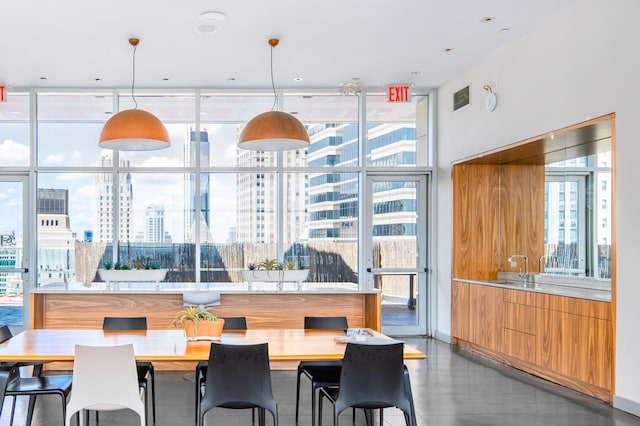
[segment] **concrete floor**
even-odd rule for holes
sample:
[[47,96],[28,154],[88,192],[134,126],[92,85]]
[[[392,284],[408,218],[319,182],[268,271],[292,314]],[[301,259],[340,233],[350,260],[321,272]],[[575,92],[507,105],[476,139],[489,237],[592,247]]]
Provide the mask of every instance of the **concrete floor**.
[[[419,425],[456,426],[482,425],[486,426],[613,425],[640,425],[640,418],[612,408],[609,404],[586,396],[511,368],[432,339],[401,339],[425,352],[427,356],[426,360],[408,361]],[[174,426],[191,425],[194,421],[194,389],[193,374],[188,372],[162,371],[157,373],[157,397],[158,411],[157,426]],[[275,397],[278,404],[280,426],[294,426],[296,373],[292,371],[273,371],[272,376]],[[33,426],[62,425],[59,397],[39,397]],[[207,417],[207,424],[228,426],[252,424],[250,410],[234,410],[214,409]],[[131,412],[101,413],[100,426],[135,425],[138,417]],[[310,382],[303,382],[300,425],[310,425]],[[402,414],[397,409],[386,409],[385,414],[385,425],[404,425]],[[19,400],[15,425],[23,425],[26,397]],[[8,425],[11,398],[6,398],[0,425]],[[345,426],[351,424],[351,411],[347,409],[340,421]],[[330,415],[327,411],[322,424],[332,425]],[[364,425],[364,418],[359,411],[356,425]],[[267,414],[267,425],[273,424]]]

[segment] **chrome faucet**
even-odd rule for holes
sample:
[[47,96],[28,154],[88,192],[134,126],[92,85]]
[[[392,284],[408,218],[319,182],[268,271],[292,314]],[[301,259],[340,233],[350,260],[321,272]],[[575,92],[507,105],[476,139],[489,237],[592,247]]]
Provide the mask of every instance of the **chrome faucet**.
[[529,264],[528,257],[525,255],[514,254],[508,258],[508,262],[513,262],[515,258],[520,258],[524,259],[525,263],[525,271],[523,275],[522,270],[521,268],[518,274],[518,277],[522,278],[525,282],[526,283],[529,279],[530,278],[529,273]]
[[539,273],[542,273],[542,269],[543,261],[544,259],[545,271],[546,273],[546,261],[549,260],[555,260],[556,265],[558,261],[558,260],[557,256],[553,255],[542,255],[539,259]]

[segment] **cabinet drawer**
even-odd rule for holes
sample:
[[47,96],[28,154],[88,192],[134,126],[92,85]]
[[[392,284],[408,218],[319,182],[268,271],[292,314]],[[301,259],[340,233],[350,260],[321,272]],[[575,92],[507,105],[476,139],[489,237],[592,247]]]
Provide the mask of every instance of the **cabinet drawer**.
[[509,355],[524,361],[535,363],[536,359],[536,336],[518,331],[504,328],[503,338],[504,350]]
[[506,302],[505,306],[504,327],[511,330],[514,330],[530,334],[535,334],[535,319],[536,311],[535,307],[531,306],[517,304]]

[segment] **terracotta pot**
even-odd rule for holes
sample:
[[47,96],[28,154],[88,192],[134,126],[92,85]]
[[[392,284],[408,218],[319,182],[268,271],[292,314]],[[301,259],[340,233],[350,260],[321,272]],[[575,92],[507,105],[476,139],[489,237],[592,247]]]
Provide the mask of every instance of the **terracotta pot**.
[[194,340],[201,339],[205,340],[208,339],[219,339],[222,333],[224,325],[224,319],[220,319],[213,321],[209,321],[199,320],[196,332],[194,322],[187,322],[184,329],[185,335],[188,339]]

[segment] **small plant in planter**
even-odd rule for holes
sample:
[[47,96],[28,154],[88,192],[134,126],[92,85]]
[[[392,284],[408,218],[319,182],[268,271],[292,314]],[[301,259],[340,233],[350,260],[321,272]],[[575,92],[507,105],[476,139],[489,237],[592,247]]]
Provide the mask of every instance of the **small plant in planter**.
[[178,312],[174,318],[172,324],[177,327],[183,327],[186,337],[191,340],[195,340],[199,338],[206,339],[212,339],[221,337],[225,319],[219,318],[207,309],[199,306],[189,306]]
[[277,270],[283,270],[283,265],[276,259],[265,259],[265,260],[259,263],[258,264],[256,268],[258,270],[264,270],[268,271]]
[[277,260],[278,259],[272,258],[274,259],[267,259],[257,264],[255,270],[260,271],[267,271],[267,275],[270,275],[270,271],[278,271],[281,280],[283,279],[284,271],[284,265]]

